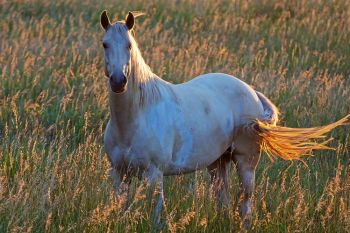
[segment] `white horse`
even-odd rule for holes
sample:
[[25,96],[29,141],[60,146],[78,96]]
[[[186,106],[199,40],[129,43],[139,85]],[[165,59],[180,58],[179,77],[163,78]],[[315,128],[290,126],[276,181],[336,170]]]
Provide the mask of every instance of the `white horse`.
[[229,205],[227,170],[231,160],[235,163],[239,178],[242,201],[240,208],[240,213],[243,219],[249,221],[251,217],[251,200],[254,189],[255,170],[262,150],[273,156],[278,156],[286,160],[297,159],[302,155],[310,153],[314,149],[327,149],[326,141],[319,143],[311,141],[321,137],[333,128],[346,122],[349,116],[329,125],[316,128],[299,129],[276,126],[278,119],[278,109],[262,94],[254,90],[244,82],[230,75],[218,73],[204,74],[185,83],[174,85],[163,80],[153,73],[142,57],[132,32],[136,17],[130,12],[125,20],[111,24],[106,11],[102,11],[100,21],[104,30],[103,43],[105,55],[105,73],[108,79],[110,118],[106,128],[104,137],[105,149],[111,163],[111,174],[117,190],[123,182],[124,191],[128,191],[128,182],[132,176],[141,176],[159,188],[157,204],[155,208],[155,214],[158,221],[163,204],[163,176],[175,175],[193,172],[200,169],[208,168],[219,201],[224,207]]

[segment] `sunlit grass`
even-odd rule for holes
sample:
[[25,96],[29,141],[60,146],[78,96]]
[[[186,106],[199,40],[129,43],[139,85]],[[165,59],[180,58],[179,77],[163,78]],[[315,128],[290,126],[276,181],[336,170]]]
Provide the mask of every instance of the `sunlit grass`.
[[[137,19],[136,36],[146,61],[159,76],[177,84],[206,72],[222,72],[237,76],[268,96],[282,110],[282,124],[294,127],[315,126],[332,122],[350,112],[350,4],[347,0],[325,1],[318,0],[306,1],[258,1],[254,0],[242,1],[164,1],[82,1],[68,0],[54,1],[33,1],[0,1],[0,214],[0,232],[88,231],[97,232],[147,232],[152,228],[149,224],[151,203],[147,201],[144,184],[136,180],[132,183],[133,201],[130,210],[124,214],[121,207],[125,199],[115,197],[108,176],[109,163],[103,149],[102,137],[108,114],[106,80],[103,74],[103,66],[101,40],[102,34],[98,19],[102,10],[107,8],[112,16],[119,19],[125,16],[128,10],[141,10],[147,15]],[[317,152],[315,157],[305,159],[309,169],[299,162],[278,161],[272,164],[264,155],[257,169],[254,216],[251,230],[257,232],[350,232],[349,125],[332,132],[334,151]],[[237,180],[233,166],[230,172],[232,202],[229,219],[225,219],[216,208],[215,201],[207,183],[208,174],[204,171],[184,176],[165,178],[165,192],[166,206],[163,216],[163,231],[206,232],[231,232],[241,229],[237,205]]]

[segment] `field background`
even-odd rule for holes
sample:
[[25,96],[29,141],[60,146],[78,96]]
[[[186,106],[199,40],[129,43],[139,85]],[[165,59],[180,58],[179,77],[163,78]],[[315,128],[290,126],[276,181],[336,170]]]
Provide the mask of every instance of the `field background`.
[[[99,16],[103,9],[108,9],[111,18],[122,19],[130,9],[142,11],[147,14],[137,19],[136,36],[145,59],[156,74],[169,81],[179,83],[206,72],[223,72],[237,76],[268,96],[282,111],[282,124],[294,127],[308,127],[330,123],[350,113],[350,2],[346,0],[302,0],[298,1],[276,0],[219,1],[215,0],[191,1],[142,0],[124,1],[79,1],[75,0],[49,1],[0,0],[0,232],[148,232],[151,228],[149,221],[150,203],[146,201],[144,186],[140,181],[133,181],[134,197],[130,211],[125,213],[120,209],[124,199],[114,197],[108,174],[109,163],[103,149],[102,136],[108,117],[107,93],[103,67],[101,39],[103,32],[99,24]],[[315,157],[304,158],[308,168],[300,162],[277,161],[272,164],[264,154],[257,170],[253,221],[250,231],[258,232],[350,232],[350,193],[349,126],[335,129],[331,134],[334,139],[331,144],[337,150],[317,152]],[[163,232],[233,232],[240,229],[237,202],[237,179],[233,166],[230,172],[232,204],[229,219],[224,219],[216,207],[207,183],[207,171],[165,179],[166,208],[163,217]]]

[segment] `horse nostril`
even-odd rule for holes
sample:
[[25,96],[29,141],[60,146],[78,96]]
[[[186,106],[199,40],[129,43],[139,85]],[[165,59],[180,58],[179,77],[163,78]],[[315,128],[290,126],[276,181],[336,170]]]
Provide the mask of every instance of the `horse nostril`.
[[127,79],[125,75],[122,82],[124,83],[122,84],[125,84],[127,83]]

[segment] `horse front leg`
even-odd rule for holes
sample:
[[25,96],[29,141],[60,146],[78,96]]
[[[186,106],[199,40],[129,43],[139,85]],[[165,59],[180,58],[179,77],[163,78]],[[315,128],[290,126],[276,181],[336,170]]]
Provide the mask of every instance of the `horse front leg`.
[[114,189],[115,195],[119,198],[125,199],[124,200],[124,208],[122,208],[126,211],[128,208],[130,204],[131,199],[129,193],[129,187],[131,179],[127,179],[127,177],[125,177],[126,173],[113,167],[110,168],[109,174],[110,178],[111,178]]
[[151,204],[153,199],[156,196],[158,196],[156,204],[154,209],[153,222],[158,228],[160,225],[160,219],[164,201],[163,184],[163,172],[158,168],[154,165],[151,165],[147,170],[145,173],[145,177],[144,177],[148,183],[149,189],[149,200]]

